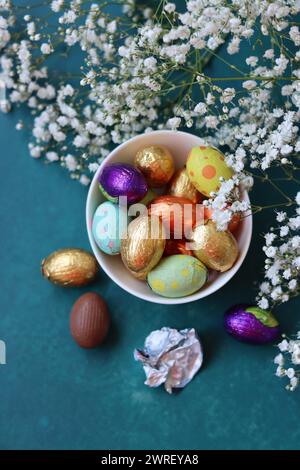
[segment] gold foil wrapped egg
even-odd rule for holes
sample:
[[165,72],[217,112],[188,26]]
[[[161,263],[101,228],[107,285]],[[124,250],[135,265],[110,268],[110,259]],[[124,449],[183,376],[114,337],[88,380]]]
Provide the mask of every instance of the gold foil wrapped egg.
[[99,269],[96,259],[92,254],[82,249],[72,248],[66,248],[54,252],[42,261],[41,267],[43,276],[53,283],[66,287],[70,286],[73,287],[77,287],[86,285],[94,279]]
[[192,241],[195,244],[193,250],[195,256],[209,268],[222,272],[229,270],[234,264],[238,256],[239,252],[237,243],[233,235],[228,231],[217,231],[215,223],[209,220],[204,224],[199,225],[194,228],[192,236]]
[[152,187],[160,187],[165,185],[170,180],[173,175],[174,171],[174,163],[172,155],[168,148],[164,146],[160,145],[152,145],[140,149],[137,153],[135,157],[134,162],[135,166],[143,173],[146,178],[148,185]]
[[192,183],[189,178],[186,168],[183,168],[176,171],[171,180],[169,184],[168,193],[173,196],[180,197],[184,197],[190,199],[194,203],[198,203],[203,201],[203,197],[200,193]]
[[129,224],[127,238],[124,238],[121,242],[121,256],[124,264],[135,277],[141,280],[145,280],[147,275],[160,260],[164,252],[166,240],[165,239],[165,232],[162,223],[158,217],[154,216],[150,217],[144,214],[135,219]]

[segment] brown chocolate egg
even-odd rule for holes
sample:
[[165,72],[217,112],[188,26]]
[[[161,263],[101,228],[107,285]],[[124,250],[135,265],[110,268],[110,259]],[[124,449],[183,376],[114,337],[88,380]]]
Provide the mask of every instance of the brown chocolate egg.
[[187,248],[188,241],[184,240],[176,240],[168,239],[170,240],[166,240],[166,244],[163,256],[169,256],[178,254],[182,254],[186,255],[193,256],[193,252]]
[[191,182],[188,175],[186,168],[181,169],[176,171],[171,180],[169,184],[168,193],[173,196],[180,197],[184,197],[190,199],[194,203],[198,203],[203,201],[203,197],[200,193]]
[[164,146],[160,145],[152,145],[140,149],[137,153],[135,157],[134,162],[135,166],[143,173],[146,178],[147,182],[150,187],[159,187],[163,186],[168,183],[172,176],[174,172],[174,163],[172,155],[168,148]]
[[80,347],[85,348],[95,348],[103,341],[108,331],[110,323],[110,319],[107,306],[104,300],[96,293],[91,292],[83,295],[75,302],[72,309],[70,319],[70,327],[71,335]]
[[193,226],[203,221],[204,213],[203,205],[197,205],[192,203],[191,200],[183,197],[169,196],[160,196],[152,201],[148,210],[149,215],[155,215],[161,218],[168,238],[168,236],[177,239],[181,239],[184,237],[189,237]]
[[229,270],[235,262],[238,256],[239,252],[237,243],[233,235],[228,231],[217,231],[215,223],[209,220],[204,224],[200,224],[195,227],[192,234],[192,241],[195,245],[193,251],[196,257],[209,268],[222,272]]
[[134,276],[141,280],[146,279],[148,272],[158,263],[162,256],[164,251],[166,241],[165,238],[165,232],[162,223],[158,217],[149,217],[148,214],[144,214],[133,220],[129,225],[127,237],[121,241],[121,256],[124,264]]

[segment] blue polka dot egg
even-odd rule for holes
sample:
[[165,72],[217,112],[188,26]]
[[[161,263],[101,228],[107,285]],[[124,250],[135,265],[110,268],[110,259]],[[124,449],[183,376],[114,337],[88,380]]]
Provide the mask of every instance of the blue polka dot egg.
[[148,284],[153,291],[161,296],[173,298],[183,297],[192,294],[200,289],[206,282],[208,278],[208,271],[204,264],[191,255],[178,255],[174,255],[163,258],[153,270],[149,272],[147,279]]
[[129,221],[126,208],[113,203],[109,201],[106,201],[98,206],[93,217],[92,230],[93,236],[100,250],[109,255],[117,255],[120,253],[121,237],[126,232]]

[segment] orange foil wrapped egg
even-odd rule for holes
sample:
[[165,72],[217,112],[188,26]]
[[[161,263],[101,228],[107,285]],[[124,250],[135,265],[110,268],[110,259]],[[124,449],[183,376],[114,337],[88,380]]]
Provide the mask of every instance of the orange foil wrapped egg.
[[193,256],[193,252],[187,248],[188,241],[183,239],[181,240],[176,240],[168,239],[170,240],[166,240],[166,244],[165,249],[163,256],[170,256],[178,254]]
[[198,203],[203,201],[203,197],[200,193],[192,183],[189,178],[186,168],[183,168],[176,171],[171,180],[169,184],[168,193],[173,196],[180,197],[184,197],[190,199],[194,203]]
[[134,160],[134,165],[142,172],[146,179],[149,186],[152,187],[161,187],[168,183],[174,172],[174,163],[172,154],[167,147],[160,145],[152,145],[140,149],[137,153]]
[[[242,215],[241,213],[234,213],[231,220],[228,225],[228,230],[232,233],[234,233],[238,228],[240,224]],[[204,213],[205,211],[205,219],[212,219],[212,210],[206,207],[205,207]]]
[[192,203],[190,199],[182,197],[169,196],[169,195],[157,197],[150,205],[148,211],[149,215],[153,215],[157,216],[162,220],[166,233],[167,238],[169,237],[177,239],[181,239],[184,237],[189,238],[190,233],[194,225],[203,221],[204,215],[204,209],[202,205]]

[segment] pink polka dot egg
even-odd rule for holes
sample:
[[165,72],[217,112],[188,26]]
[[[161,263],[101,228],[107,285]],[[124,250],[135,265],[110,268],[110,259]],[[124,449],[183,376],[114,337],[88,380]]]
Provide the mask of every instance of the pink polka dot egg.
[[227,180],[234,174],[225,162],[223,154],[218,150],[212,147],[204,146],[196,146],[198,147],[193,147],[188,156],[186,165],[189,177],[191,181],[198,191],[209,198],[211,192],[215,192],[219,190],[221,184],[220,179],[221,177]]

